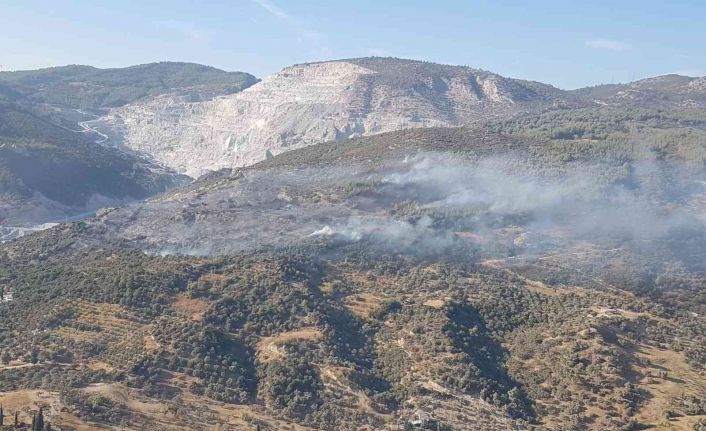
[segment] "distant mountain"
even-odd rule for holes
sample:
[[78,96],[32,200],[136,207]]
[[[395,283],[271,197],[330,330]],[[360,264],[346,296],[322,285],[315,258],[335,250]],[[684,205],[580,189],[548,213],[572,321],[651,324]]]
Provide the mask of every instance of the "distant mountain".
[[142,158],[96,144],[81,133],[58,126],[12,103],[0,103],[0,226],[29,226],[59,220],[106,206],[116,205],[137,199],[141,199],[185,182],[188,178],[162,168]]
[[[702,116],[681,116],[673,112],[706,107],[706,79],[670,75],[624,84],[565,91],[541,83],[507,78],[483,70],[411,60],[373,57],[293,65],[259,82],[254,76],[240,72],[227,72],[198,64],[162,62],[117,69],[100,69],[88,66],[68,66],[37,70],[0,73],[0,136],[5,146],[0,148],[5,216],[6,221],[36,223],[114,202],[145,197],[181,181],[175,171],[195,177],[222,168],[247,166],[286,151],[320,143],[415,128],[468,126],[482,122],[520,120],[495,127],[510,131],[559,139],[595,138],[594,124],[605,125],[600,135],[608,134],[627,109],[629,121],[642,121],[639,112],[629,111],[646,107],[673,110],[669,125],[702,125]],[[618,111],[578,111],[574,108],[596,109],[608,105]],[[664,114],[651,112],[647,115],[655,122],[665,121]],[[687,141],[697,142],[701,135],[691,131]]]
[[93,109],[117,107],[144,97],[165,93],[179,89],[190,89],[194,91],[202,91],[213,95],[236,93],[258,81],[254,76],[241,72],[226,72],[212,67],[189,63],[161,62],[123,68],[101,69],[88,66],[75,65],[26,71],[0,72],[0,95],[4,94],[15,101],[35,104],[42,103],[80,109]]
[[575,105],[580,102],[575,96],[545,84],[505,78],[489,72],[465,67],[391,58],[362,58],[296,65],[284,69],[240,93],[194,103],[175,93],[144,99],[115,110],[91,124],[130,148],[146,153],[168,166],[193,176],[224,167],[245,166],[286,151],[316,143],[410,128],[464,125],[491,118],[504,118],[521,111]]
[[603,104],[629,106],[649,108],[706,108],[706,77],[697,78],[671,74],[637,81],[625,84],[618,84],[602,85],[580,89],[573,92],[577,96]]

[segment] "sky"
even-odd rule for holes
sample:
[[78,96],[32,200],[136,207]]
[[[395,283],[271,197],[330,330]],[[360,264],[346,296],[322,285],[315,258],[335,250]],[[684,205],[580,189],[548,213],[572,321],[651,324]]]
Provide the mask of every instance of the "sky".
[[98,67],[120,67],[158,61],[185,61],[205,64],[232,71],[244,71],[262,77],[295,63],[367,56],[390,56],[469,66],[511,77],[541,81],[566,89],[606,83],[617,83],[670,73],[698,76],[706,75],[706,0],[641,1],[625,0],[560,1],[550,0],[519,1],[441,0],[241,0],[110,0],[0,0],[0,70],[19,70],[70,64],[86,64]]

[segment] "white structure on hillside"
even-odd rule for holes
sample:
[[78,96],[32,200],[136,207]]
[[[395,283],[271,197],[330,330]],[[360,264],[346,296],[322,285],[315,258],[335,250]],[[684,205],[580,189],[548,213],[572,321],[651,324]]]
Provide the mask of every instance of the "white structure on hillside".
[[0,302],[9,302],[13,300],[13,292],[4,290],[4,287],[2,290],[2,298],[0,298]]

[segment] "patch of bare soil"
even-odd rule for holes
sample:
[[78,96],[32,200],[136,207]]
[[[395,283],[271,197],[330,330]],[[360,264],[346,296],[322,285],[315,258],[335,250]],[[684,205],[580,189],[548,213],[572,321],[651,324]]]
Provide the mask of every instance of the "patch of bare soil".
[[706,396],[706,385],[702,376],[692,367],[687,363],[683,353],[642,345],[636,354],[641,360],[642,365],[639,370],[643,377],[639,383],[641,387],[648,391],[649,395],[637,415],[640,422],[652,425],[657,429],[680,430],[689,431],[693,429],[693,424],[700,419],[705,419],[706,415],[697,415],[691,416],[683,415],[667,420],[666,415],[667,410],[679,411],[679,399],[685,395]]
[[262,362],[268,362],[283,358],[286,354],[284,347],[287,344],[319,339],[322,335],[319,329],[311,327],[288,332],[284,332],[271,337],[262,338],[257,344],[256,348],[258,359]]
[[41,407],[46,422],[78,431],[88,431],[97,429],[93,426],[90,426],[84,423],[78,418],[66,410],[60,400],[59,393],[41,390],[20,390],[16,391],[5,392],[0,394],[0,404],[3,408],[4,417],[4,425],[10,425],[14,423],[15,412],[17,412],[18,422],[26,426],[30,424],[33,416]]
[[178,313],[189,318],[194,321],[202,321],[204,313],[210,305],[209,302],[199,298],[190,298],[184,294],[178,294],[172,304],[172,308]]
[[440,309],[444,307],[446,303],[446,301],[442,299],[430,299],[423,302],[423,305],[438,309]]
[[370,316],[371,313],[377,309],[384,300],[379,296],[367,293],[359,293],[344,297],[343,302],[344,306],[353,314],[361,318],[366,319]]

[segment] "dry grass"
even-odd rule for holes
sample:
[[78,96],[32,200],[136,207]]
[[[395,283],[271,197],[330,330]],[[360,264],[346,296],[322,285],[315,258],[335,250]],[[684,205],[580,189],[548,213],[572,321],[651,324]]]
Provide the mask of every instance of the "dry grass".
[[87,362],[86,367],[93,370],[102,370],[104,371],[111,372],[115,371],[115,368],[109,364],[105,362],[93,360],[94,361]]
[[[88,431],[95,430],[96,427],[84,423],[78,418],[66,410],[60,400],[59,393],[40,390],[21,390],[0,393],[0,403],[6,416],[4,421],[7,426],[14,422],[14,415],[17,411],[20,423],[29,424],[32,420],[32,415],[42,408],[46,423],[47,422],[77,431]],[[108,426],[103,428],[110,429]]]
[[444,307],[446,303],[446,301],[442,299],[429,299],[425,301],[424,300],[423,305],[438,309],[440,309]]
[[82,390],[87,393],[100,395],[110,399],[118,403],[127,404],[130,399],[129,390],[126,388],[118,384],[104,383],[99,383],[95,384],[91,384]]
[[551,287],[540,281],[531,279],[509,269],[504,267],[506,262],[502,259],[490,259],[481,262],[482,265],[495,269],[498,269],[521,279],[525,282],[525,287],[530,291],[548,296],[555,296],[563,294],[576,293],[579,288],[574,287],[570,288],[558,287]]
[[144,345],[145,350],[150,351],[159,351],[163,348],[162,347],[156,340],[152,335],[146,334],[148,335],[144,335],[143,339]]
[[339,265],[337,269],[341,277],[347,280],[351,284],[355,286],[358,291],[394,291],[399,288],[398,281],[392,277],[375,274],[369,271],[361,271],[357,268],[345,265]]
[[[669,421],[665,421],[665,414],[667,410],[679,411],[678,400],[683,395],[693,395],[706,396],[706,383],[701,375],[687,363],[683,353],[661,349],[651,346],[642,345],[635,355],[650,362],[651,366],[644,365],[638,370],[643,377],[639,383],[650,395],[636,416],[640,421],[654,426],[654,429],[691,430],[694,423],[701,418],[706,418],[706,415],[696,416],[680,416]],[[665,378],[655,377],[659,371],[668,373]]]
[[183,294],[178,294],[171,306],[177,313],[186,317],[194,321],[201,321],[205,312],[211,304],[209,302],[198,298],[190,298]]
[[360,293],[344,297],[343,302],[344,306],[353,314],[361,318],[366,319],[370,316],[370,314],[378,308],[383,301],[382,297],[373,294],[365,293]]
[[389,419],[388,416],[377,413],[372,406],[373,403],[367,395],[352,384],[347,377],[347,373],[351,370],[345,367],[335,366],[320,366],[320,375],[326,391],[337,399],[344,400],[343,404],[352,406],[359,411],[385,419]]

